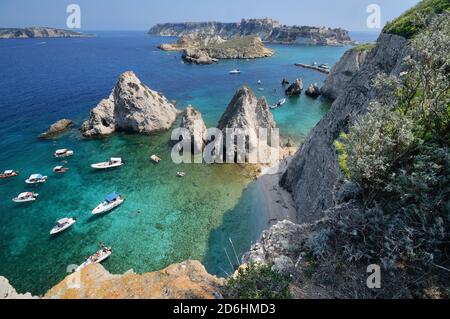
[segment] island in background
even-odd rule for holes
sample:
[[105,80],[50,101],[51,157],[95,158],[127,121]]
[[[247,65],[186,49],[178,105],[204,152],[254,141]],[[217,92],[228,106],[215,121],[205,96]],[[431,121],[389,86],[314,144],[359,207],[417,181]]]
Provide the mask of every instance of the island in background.
[[341,28],[337,28],[301,26],[286,26],[273,19],[267,18],[263,19],[242,19],[241,22],[233,23],[211,22],[164,23],[153,26],[149,32],[150,35],[167,36],[176,36],[181,37],[185,35],[194,33],[203,34],[207,34],[211,36],[219,36],[226,39],[250,35],[256,35],[260,37],[263,42],[285,44],[333,45],[345,45],[354,43],[350,37],[348,31]]
[[46,27],[29,27],[27,28],[0,28],[0,39],[12,39],[43,38],[72,38],[91,37],[93,36],[70,30],[66,30]]

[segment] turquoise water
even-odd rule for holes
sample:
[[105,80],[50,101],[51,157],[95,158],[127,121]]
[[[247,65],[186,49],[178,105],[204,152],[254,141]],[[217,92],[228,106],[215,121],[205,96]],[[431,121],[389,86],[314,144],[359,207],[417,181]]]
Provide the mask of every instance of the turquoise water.
[[[291,80],[301,76],[306,85],[313,82],[321,83],[325,78],[322,74],[292,66],[297,62],[335,63],[347,48],[271,45],[277,54],[272,58],[249,61],[225,61],[217,65],[201,66],[181,64],[179,53],[160,52],[155,45],[175,39],[149,37],[137,32],[104,32],[92,39],[0,40],[0,109],[2,116],[0,123],[0,170],[10,169],[20,170],[20,176],[13,179],[0,181],[0,274],[8,278],[18,291],[41,294],[64,278],[69,265],[82,262],[84,257],[94,252],[101,241],[113,247],[113,256],[103,264],[111,273],[122,273],[130,269],[140,272],[157,270],[173,263],[193,258],[202,261],[210,272],[222,276],[232,271],[225,249],[235,264],[231,240],[239,257],[256,240],[267,221],[267,211],[259,184],[252,182],[246,175],[245,168],[235,165],[176,165],[170,161],[169,132],[153,136],[118,134],[107,138],[91,140],[82,139],[76,129],[53,141],[40,141],[35,137],[53,122],[61,118],[71,118],[79,125],[89,114],[89,110],[110,93],[118,76],[124,71],[133,70],[144,83],[176,101],[180,110],[191,103],[202,112],[208,126],[215,126],[239,85],[247,84],[254,88],[257,95],[265,95],[272,104],[283,96],[280,83],[283,76]],[[273,111],[282,135],[300,139],[321,119],[330,105],[322,100],[313,100],[303,96],[288,101],[283,108]],[[116,190],[127,198],[123,206],[104,216],[93,218],[89,213],[107,194]],[[51,157],[56,148],[75,149],[75,157],[68,159],[69,173],[57,176],[52,173],[52,168],[61,162]],[[122,168],[105,172],[91,171],[90,164],[106,160],[112,156],[122,156],[127,164]],[[77,223],[69,230],[52,239],[48,234],[58,218],[78,217]],[[23,191],[35,191],[41,195],[35,203],[21,205],[15,204],[10,199]],[[24,181],[33,172],[50,176],[48,183],[38,186],[26,185]],[[160,165],[152,165],[147,158],[156,152],[164,158]],[[229,76],[228,70],[239,67],[242,71],[241,76]],[[184,179],[175,177],[177,171],[188,172]],[[264,91],[257,91],[257,80],[263,81]]]

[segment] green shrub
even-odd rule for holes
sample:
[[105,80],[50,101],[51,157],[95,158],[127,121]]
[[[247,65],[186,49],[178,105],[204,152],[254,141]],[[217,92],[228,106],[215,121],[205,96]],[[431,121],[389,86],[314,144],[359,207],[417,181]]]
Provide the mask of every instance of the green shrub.
[[442,13],[450,9],[450,0],[424,0],[413,8],[409,10],[395,20],[388,23],[387,24],[382,32],[393,34],[397,34],[406,38],[411,38],[414,36],[424,28],[426,24],[426,20],[433,15]]
[[376,44],[374,43],[363,43],[361,44],[356,46],[351,49],[352,50],[360,52],[369,51],[371,51],[374,47],[375,49]]
[[290,299],[289,285],[292,280],[287,276],[283,275],[276,271],[272,270],[270,266],[266,265],[261,265],[249,264],[247,268],[240,268],[237,276],[229,280],[226,293],[228,297],[236,299]]

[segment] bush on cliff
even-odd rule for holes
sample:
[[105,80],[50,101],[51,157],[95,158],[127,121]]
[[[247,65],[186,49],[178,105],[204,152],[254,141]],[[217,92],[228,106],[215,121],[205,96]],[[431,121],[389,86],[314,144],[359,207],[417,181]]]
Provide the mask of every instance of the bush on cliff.
[[240,268],[237,275],[229,280],[226,294],[228,298],[239,299],[290,299],[289,285],[292,280],[287,276],[283,275],[276,271],[272,270],[270,266],[266,265],[258,265],[250,264],[245,268]]
[[387,270],[403,269],[416,278],[418,274],[425,274],[437,269],[447,269],[450,247],[450,85],[450,13],[445,13],[434,18],[428,27],[420,32],[410,43],[414,57],[405,60],[405,71],[398,77],[379,75],[373,84],[380,90],[380,98],[372,103],[369,112],[354,124],[346,135],[342,135],[336,145],[340,155],[341,167],[347,177],[358,186],[360,194],[359,209],[342,210],[330,215],[328,240],[329,254],[336,252],[348,262],[361,262],[366,265],[380,262]]

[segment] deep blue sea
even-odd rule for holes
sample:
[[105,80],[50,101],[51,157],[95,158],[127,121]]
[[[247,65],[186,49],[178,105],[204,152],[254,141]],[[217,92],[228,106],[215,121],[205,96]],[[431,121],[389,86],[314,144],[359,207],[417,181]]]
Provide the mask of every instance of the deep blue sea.
[[[307,85],[314,82],[321,84],[325,78],[323,74],[293,66],[297,62],[310,63],[314,61],[333,65],[348,48],[284,45],[270,45],[276,52],[275,57],[248,61],[223,61],[216,65],[202,66],[182,64],[179,52],[162,52],[155,47],[161,43],[177,41],[173,38],[148,37],[144,32],[95,32],[97,38],[0,40],[0,170],[13,169],[20,171],[20,177],[0,181],[0,275],[7,277],[18,291],[42,294],[65,277],[69,265],[82,263],[84,257],[96,251],[100,241],[113,247],[113,256],[103,264],[111,273],[122,273],[130,269],[140,273],[157,270],[173,263],[193,258],[202,261],[210,272],[222,276],[233,271],[224,250],[235,260],[229,238],[234,244],[238,257],[250,247],[267,224],[267,210],[259,185],[246,177],[244,168],[236,165],[176,165],[170,161],[169,132],[153,136],[117,134],[107,138],[91,140],[82,139],[76,128],[53,141],[38,141],[37,136],[56,120],[69,117],[78,125],[89,116],[89,111],[103,98],[108,96],[121,72],[132,70],[149,87],[164,94],[169,100],[176,100],[179,110],[191,104],[201,111],[208,126],[215,126],[236,90],[243,84],[253,87],[258,96],[265,95],[271,104],[277,102],[283,95],[280,83],[283,77],[293,80],[300,76]],[[329,109],[329,103],[303,96],[289,100],[284,107],[273,112],[282,135],[300,141]],[[111,213],[98,218],[91,218],[90,211],[111,191],[117,191],[126,197],[126,203]],[[52,174],[52,168],[61,162],[52,158],[54,150],[67,147],[75,150],[75,156],[68,160],[69,173],[59,176]],[[105,172],[91,171],[90,164],[106,160],[112,156],[122,156],[127,163],[122,169]],[[77,217],[78,221],[71,229],[53,239],[48,235],[56,220],[63,217]],[[41,195],[35,203],[21,205],[13,203],[11,199],[22,191],[35,191]],[[25,185],[25,178],[34,173],[49,175],[49,182],[40,186]],[[148,161],[149,154],[162,154],[163,164],[155,166]],[[232,76],[227,72],[234,68],[242,69],[242,75]],[[181,170],[188,173],[182,180],[174,175]],[[257,80],[262,80],[264,91],[257,91]]]

